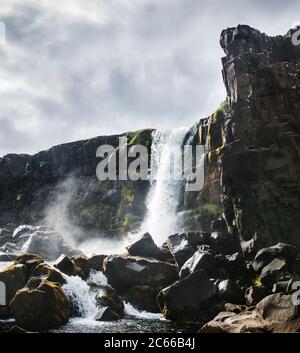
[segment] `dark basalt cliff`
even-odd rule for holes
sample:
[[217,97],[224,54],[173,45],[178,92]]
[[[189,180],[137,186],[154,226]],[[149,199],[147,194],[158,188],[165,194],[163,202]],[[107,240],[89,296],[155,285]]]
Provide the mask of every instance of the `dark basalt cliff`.
[[228,226],[239,235],[241,240],[248,241],[253,238],[257,238],[258,246],[270,245],[280,241],[300,245],[299,231],[300,227],[300,86],[300,47],[292,45],[291,30],[286,36],[269,37],[248,26],[240,26],[223,31],[220,42],[226,56],[223,60],[223,74],[228,96],[229,113],[220,117],[219,134],[223,137],[219,160],[224,210]]
[[[207,145],[205,188],[199,193],[185,193],[181,203],[186,229],[210,230],[211,221],[221,217],[225,219],[230,233],[240,239],[243,247],[255,242],[259,248],[282,241],[300,246],[299,230],[300,226],[300,137],[300,47],[293,46],[290,31],[286,36],[269,37],[248,26],[240,26],[222,31],[220,43],[226,55],[223,59],[223,75],[227,93],[227,101],[210,118],[202,119],[193,128],[194,142]],[[52,203],[59,193],[69,193],[68,207],[70,219],[74,224],[87,228],[117,232],[130,230],[141,221],[145,207],[145,198],[148,182],[105,182],[100,184],[96,177],[95,172],[98,161],[95,155],[98,146],[104,144],[117,146],[119,135],[92,139],[58,146],[33,156],[23,155],[9,155],[0,159],[0,227],[10,223],[38,223],[45,217],[45,208]],[[129,134],[129,144],[144,143],[150,150],[151,142],[151,129]],[[63,182],[72,178],[76,180],[76,188],[68,187]]]

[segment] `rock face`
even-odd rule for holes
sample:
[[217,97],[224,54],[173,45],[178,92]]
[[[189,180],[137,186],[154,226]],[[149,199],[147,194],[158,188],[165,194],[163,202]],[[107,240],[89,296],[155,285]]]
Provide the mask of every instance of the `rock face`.
[[69,319],[69,301],[59,284],[47,281],[48,280],[38,280],[35,287],[30,288],[26,287],[18,291],[10,305],[11,311],[15,318],[18,325],[27,330],[43,330],[66,324]]
[[103,306],[108,307],[120,317],[123,316],[124,308],[124,304],[120,297],[119,297],[114,289],[110,286],[102,286],[99,290],[97,294],[96,299],[99,304]]
[[162,290],[159,295],[158,300],[161,310],[167,319],[183,322],[204,322],[209,320],[209,316],[214,314],[206,310],[209,308],[209,304],[217,293],[217,289],[208,277],[204,271],[201,270],[196,272],[184,279],[176,282],[170,286]]
[[223,76],[228,95],[229,113],[222,122],[222,128],[224,139],[220,159],[222,174],[221,183],[225,197],[224,204],[227,223],[237,232],[241,240],[249,241],[256,234],[260,247],[282,241],[299,246],[300,207],[299,203],[300,189],[299,175],[300,169],[299,103],[300,93],[300,47],[292,44],[290,31],[286,36],[269,37],[248,26],[237,26],[223,31],[220,42],[226,56],[223,60]]
[[127,247],[128,254],[131,256],[137,256],[149,258],[152,258],[163,261],[168,259],[171,256],[167,249],[160,248],[154,243],[152,236],[148,233],[146,233],[140,237],[141,238],[131,245]]
[[164,262],[144,258],[134,257],[126,257],[124,256],[116,255],[114,256],[108,256],[104,261],[104,273],[107,277],[110,284],[119,292],[125,292],[133,286],[140,285],[148,285],[154,287],[154,288],[166,286],[175,281],[178,277],[177,266]]
[[158,290],[152,287],[143,285],[141,286],[133,286],[130,290],[125,296],[125,300],[131,304],[139,310],[144,311],[155,313],[159,313],[160,311],[156,298],[158,294]]
[[22,224],[37,224],[46,218],[49,214],[49,206],[62,206],[56,196],[60,194],[65,196],[68,201],[62,210],[72,224],[80,228],[89,229],[93,234],[97,231],[111,232],[113,234],[130,230],[142,220],[145,208],[144,204],[149,184],[146,180],[136,182],[128,181],[108,181],[100,182],[96,177],[96,169],[100,159],[96,157],[97,148],[102,145],[119,146],[119,138],[127,137],[129,147],[138,144],[142,144],[151,149],[151,134],[153,130],[145,130],[110,136],[102,136],[87,140],[64,144],[36,154],[32,156],[11,154],[0,158],[0,229],[9,223]]

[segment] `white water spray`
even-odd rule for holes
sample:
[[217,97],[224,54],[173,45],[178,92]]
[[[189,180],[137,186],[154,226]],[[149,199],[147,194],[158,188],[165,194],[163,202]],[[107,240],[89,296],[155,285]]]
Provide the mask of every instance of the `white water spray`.
[[182,185],[182,180],[175,180],[174,175],[178,175],[182,170],[176,170],[174,169],[182,166],[182,151],[176,147],[183,145],[184,140],[189,128],[179,128],[167,131],[158,131],[154,132],[153,137],[151,153],[151,174],[152,184],[147,201],[147,213],[144,221],[141,227],[141,233],[148,231],[159,246],[166,240],[168,236],[177,231],[177,210],[179,203],[180,192]]

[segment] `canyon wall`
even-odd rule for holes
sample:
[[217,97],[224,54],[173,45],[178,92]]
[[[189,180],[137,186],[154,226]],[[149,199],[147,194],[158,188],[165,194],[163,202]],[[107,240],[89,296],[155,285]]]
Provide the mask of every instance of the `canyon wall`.
[[[248,26],[240,26],[223,30],[220,43],[226,55],[222,60],[224,81],[227,91],[227,99],[211,117],[199,121],[189,132],[195,137],[193,143],[205,145],[207,152],[205,156],[205,185],[201,192],[182,193],[180,211],[183,216],[183,226],[185,230],[195,230],[210,231],[211,222],[222,216],[226,220],[229,232],[239,238],[245,251],[255,245],[259,248],[282,241],[300,246],[300,92],[300,48],[293,45],[291,39],[292,31],[284,36],[270,37]],[[149,186],[149,182],[98,181],[95,174],[97,162],[96,148],[104,143],[117,146],[120,135],[101,137],[57,146],[33,156],[23,155],[9,155],[0,159],[0,228],[8,223],[39,223],[49,214],[49,207],[66,202],[70,222],[83,228],[117,234],[132,230],[142,221],[145,211],[145,201]],[[128,134],[129,144],[142,143],[151,148],[151,129]]]

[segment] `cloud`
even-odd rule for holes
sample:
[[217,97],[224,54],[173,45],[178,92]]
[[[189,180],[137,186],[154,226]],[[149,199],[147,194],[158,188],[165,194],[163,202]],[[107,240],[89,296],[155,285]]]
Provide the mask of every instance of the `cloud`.
[[220,59],[223,54],[219,45],[219,36],[222,29],[240,23],[247,23],[272,35],[285,33],[294,22],[299,20],[296,16],[300,9],[299,1],[283,1],[275,0],[262,2],[257,0],[212,0],[208,1],[192,0],[39,0],[1,0],[0,19],[5,22],[7,29],[7,46],[0,48],[0,156],[8,152],[33,153],[59,143],[106,134],[112,134],[147,127],[165,128],[191,125],[201,117],[209,115],[226,96],[222,80]]

